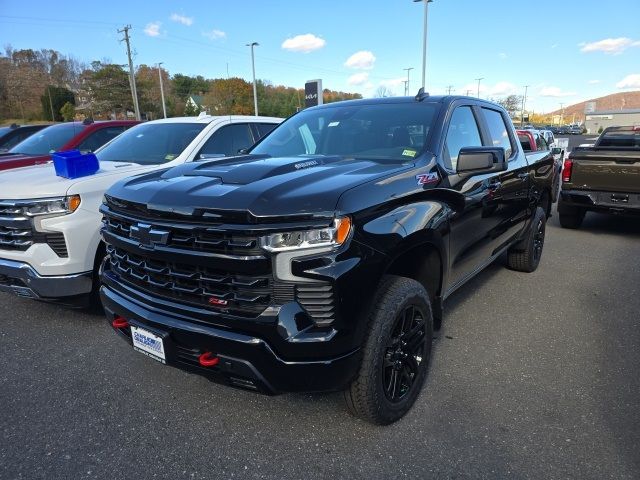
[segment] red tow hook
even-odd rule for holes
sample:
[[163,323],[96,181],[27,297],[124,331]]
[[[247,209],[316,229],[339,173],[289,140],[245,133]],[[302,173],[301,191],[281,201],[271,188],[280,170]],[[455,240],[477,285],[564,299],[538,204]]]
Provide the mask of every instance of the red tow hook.
[[112,321],[112,326],[117,329],[127,328],[129,325],[128,321],[123,317],[119,316]]
[[215,356],[210,352],[205,352],[199,356],[199,362],[201,366],[206,367],[212,367],[218,364],[219,362],[219,358]]

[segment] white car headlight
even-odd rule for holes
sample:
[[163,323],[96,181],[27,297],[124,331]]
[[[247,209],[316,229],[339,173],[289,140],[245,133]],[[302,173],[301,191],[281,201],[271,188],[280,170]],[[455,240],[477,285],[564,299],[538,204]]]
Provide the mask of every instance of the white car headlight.
[[335,219],[332,226],[319,229],[277,233],[268,235],[260,238],[260,246],[265,250],[272,252],[282,252],[286,251],[342,245],[348,238],[352,227],[352,223],[350,217],[340,217]]
[[81,200],[79,195],[71,195],[73,196],[29,200],[21,201],[19,205],[21,207],[23,214],[32,217],[46,215],[63,215],[72,213],[80,206]]

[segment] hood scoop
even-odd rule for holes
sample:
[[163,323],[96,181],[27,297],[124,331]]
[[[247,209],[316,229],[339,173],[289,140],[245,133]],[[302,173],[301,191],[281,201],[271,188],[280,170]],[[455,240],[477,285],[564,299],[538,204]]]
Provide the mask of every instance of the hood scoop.
[[310,157],[254,158],[249,161],[240,161],[235,163],[219,162],[210,162],[201,164],[189,171],[182,174],[186,176],[196,176],[220,179],[222,183],[229,185],[245,185],[268,178],[292,174],[296,172],[335,163],[345,159],[339,156],[326,157],[322,156],[308,156]]

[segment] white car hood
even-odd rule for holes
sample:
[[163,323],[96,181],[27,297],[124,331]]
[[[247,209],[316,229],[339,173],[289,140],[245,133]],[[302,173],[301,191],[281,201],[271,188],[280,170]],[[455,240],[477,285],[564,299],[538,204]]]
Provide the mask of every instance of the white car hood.
[[103,178],[105,183],[104,188],[107,189],[120,178],[162,168],[170,167],[174,163],[161,165],[143,166],[136,164],[125,164],[118,162],[102,161],[100,165],[100,170],[93,175],[74,179],[69,179],[56,176],[55,170],[52,163],[9,170],[0,173],[0,200],[40,198],[66,195],[71,188],[73,193],[82,193],[82,184],[86,182],[93,186]]

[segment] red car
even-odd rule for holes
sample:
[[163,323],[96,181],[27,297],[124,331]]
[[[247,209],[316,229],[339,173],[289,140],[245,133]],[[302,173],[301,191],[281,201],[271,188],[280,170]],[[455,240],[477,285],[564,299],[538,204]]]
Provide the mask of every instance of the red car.
[[71,150],[93,151],[129,128],[139,123],[138,121],[88,121],[82,122],[71,122],[52,125],[41,130],[16,145],[7,152],[0,154],[0,171],[15,168],[45,163],[51,160],[51,152]]

